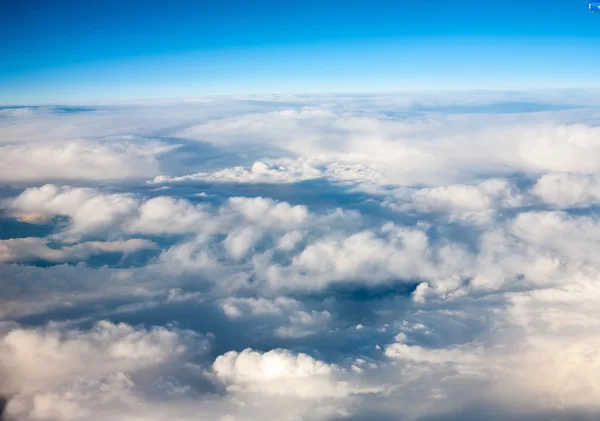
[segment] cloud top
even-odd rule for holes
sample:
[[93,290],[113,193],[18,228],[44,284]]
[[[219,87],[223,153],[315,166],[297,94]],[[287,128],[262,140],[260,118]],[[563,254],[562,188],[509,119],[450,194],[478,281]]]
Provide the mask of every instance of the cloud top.
[[[588,420],[600,415],[598,300],[600,221],[597,215],[600,195],[597,101],[581,95],[562,100],[553,93],[456,93],[450,94],[235,98],[98,107],[79,113],[43,106],[0,110],[0,419],[14,421],[204,420],[253,421],[277,418],[284,421],[399,420]],[[521,112],[514,95],[537,104]]]

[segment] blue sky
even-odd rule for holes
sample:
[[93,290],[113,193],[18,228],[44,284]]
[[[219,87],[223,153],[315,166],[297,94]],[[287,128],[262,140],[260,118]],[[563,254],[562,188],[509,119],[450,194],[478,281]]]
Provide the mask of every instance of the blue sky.
[[289,0],[239,1],[235,0],[163,1],[41,1],[0,1],[0,104],[63,103],[142,99],[240,93],[315,93],[322,92],[481,89],[572,88],[599,86],[593,75],[599,67],[600,16],[591,14],[583,0],[476,1],[472,0],[438,1],[385,1]]

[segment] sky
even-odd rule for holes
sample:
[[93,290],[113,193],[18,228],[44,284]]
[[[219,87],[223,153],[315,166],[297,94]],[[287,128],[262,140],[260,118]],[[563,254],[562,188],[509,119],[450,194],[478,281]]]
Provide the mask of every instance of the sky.
[[600,33],[597,16],[589,12],[587,2],[570,0],[490,1],[458,0],[447,2],[407,1],[336,1],[214,0],[172,2],[132,0],[126,2],[110,0],[97,2],[24,0],[3,2],[0,6],[0,103],[6,105],[102,102],[230,94],[355,92],[422,90],[566,88],[597,87],[598,83],[591,76],[600,63],[600,57],[594,53]]

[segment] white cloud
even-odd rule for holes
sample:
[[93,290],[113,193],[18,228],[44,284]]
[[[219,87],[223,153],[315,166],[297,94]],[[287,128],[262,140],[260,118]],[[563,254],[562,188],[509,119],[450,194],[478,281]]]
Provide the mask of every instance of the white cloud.
[[319,333],[327,330],[331,324],[332,318],[331,313],[326,310],[319,311],[306,309],[302,303],[294,299],[285,297],[278,297],[274,299],[267,299],[262,297],[254,298],[243,298],[231,297],[224,300],[221,305],[224,313],[232,319],[245,318],[243,319],[262,318],[269,325],[273,325],[271,330],[276,336],[286,338],[299,338]]
[[565,208],[575,206],[583,206],[597,203],[600,198],[600,182],[595,175],[576,174],[568,173],[553,173],[543,175],[537,182],[533,189],[533,193],[546,203],[553,205],[560,208]]
[[307,159],[280,159],[276,160],[256,161],[250,167],[238,166],[231,168],[227,168],[210,173],[199,173],[183,176],[176,177],[164,176],[157,176],[151,181],[154,183],[165,183],[199,181],[243,183],[289,183],[318,178],[323,174],[318,169],[313,167]]
[[401,227],[388,223],[376,230],[370,230],[334,235],[325,235],[310,243],[294,257],[289,265],[273,264],[265,272],[266,281],[274,288],[293,289],[319,289],[336,282],[354,282],[372,284],[403,281],[408,283],[418,279],[437,279],[447,277],[457,272],[461,274],[465,266],[470,264],[471,256],[459,245],[453,244],[437,246],[431,244],[426,233],[419,229]]
[[423,212],[434,211],[441,211],[463,213],[474,211],[482,211],[497,207],[513,207],[519,204],[519,200],[512,191],[512,186],[505,180],[487,180],[476,185],[453,185],[413,190],[404,189],[396,192],[397,196],[405,202],[404,207],[416,209]]
[[[65,330],[52,326],[36,329],[13,327],[1,335],[0,347],[3,357],[0,363],[0,393],[10,397],[6,411],[9,418],[30,420],[41,419],[57,420],[96,419],[108,419],[117,410],[127,419],[145,418],[143,414],[135,414],[151,400],[152,388],[139,380],[149,374],[156,384],[164,375],[167,380],[172,372],[186,365],[187,359],[206,351],[207,347],[204,339],[190,331],[175,330],[159,327],[148,330],[101,320],[89,331]],[[174,394],[184,392],[185,388],[170,386],[168,392]],[[146,416],[155,419],[150,410]]]
[[73,235],[106,231],[117,228],[128,233],[158,235],[192,233],[202,231],[209,233],[229,228],[241,222],[256,225],[264,229],[287,229],[301,225],[309,215],[307,207],[302,205],[293,206],[285,202],[278,202],[271,199],[259,197],[254,198],[232,197],[219,210],[219,215],[214,208],[203,205],[195,205],[186,200],[163,196],[145,200],[141,196],[124,193],[104,193],[94,188],[81,188],[48,184],[41,187],[34,187],[24,190],[18,197],[4,200],[4,207],[20,220],[29,223],[46,222],[55,216],[65,216],[69,218],[69,233]]
[[[529,115],[501,114],[472,116],[435,114],[427,117],[418,115],[401,118],[390,118],[374,112],[365,116],[364,111],[338,107],[316,107],[306,106],[293,113],[250,113],[201,124],[185,129],[180,136],[221,141],[243,145],[248,136],[305,158],[313,159],[329,167],[323,175],[336,180],[366,181],[392,185],[425,185],[436,186],[472,180],[474,174],[563,171],[586,173],[598,171],[596,156],[600,153],[595,126],[581,124],[571,124],[568,118],[557,113],[557,118],[550,123],[543,113]],[[249,168],[225,170],[225,174],[234,174],[237,180],[247,179],[253,173]]]
[[239,353],[232,351],[218,357],[213,364],[213,369],[218,379],[227,385],[229,390],[239,393],[259,393],[274,396],[292,396],[304,399],[335,398],[344,398],[355,392],[350,385],[336,378],[339,368],[314,359],[306,354],[295,355],[285,350],[275,350],[263,353],[247,349]]
[[[437,385],[446,397],[462,399],[455,394],[477,387],[490,399],[510,406],[514,409],[525,408],[529,411],[579,409],[587,411],[597,411],[600,386],[597,380],[598,369],[596,348],[599,338],[593,328],[598,322],[598,313],[592,306],[598,295],[595,279],[579,277],[572,280],[570,284],[538,290],[527,293],[517,292],[507,293],[508,306],[503,310],[497,308],[492,310],[495,314],[488,326],[489,332],[478,341],[440,347],[425,347],[416,343],[414,330],[408,335],[401,332],[396,338],[396,342],[385,347],[385,353],[412,382],[415,378],[424,383],[433,376],[437,377]],[[474,397],[478,392],[469,391]],[[451,324],[447,320],[442,326]]]
[[600,171],[600,166],[595,159],[600,152],[600,142],[598,138],[600,128],[581,124],[571,124],[565,125],[548,124],[541,126],[535,126],[524,130],[518,139],[526,139],[526,141],[518,145],[517,150],[518,156],[521,158],[535,170],[551,172],[564,172],[587,173]]
[[481,248],[477,258],[476,273],[470,285],[475,288],[498,290],[518,281],[520,275],[524,278],[522,282],[539,286],[565,282],[571,277],[577,274],[597,270],[600,262],[596,256],[595,249],[599,233],[599,225],[596,218],[588,216],[573,216],[560,212],[523,212],[514,219],[508,221],[506,227],[487,231],[481,235]]
[[235,318],[246,315],[281,315],[283,311],[289,307],[297,308],[298,302],[295,300],[283,297],[279,297],[274,300],[270,300],[263,298],[243,298],[231,297],[226,299],[222,305],[224,311],[227,316]]
[[22,219],[29,220],[33,218],[48,218],[56,215],[69,217],[71,225],[70,230],[74,233],[86,232],[109,229],[134,213],[139,205],[138,200],[131,194],[101,194],[94,188],[75,188],[67,186],[61,187],[48,184],[38,188],[34,187],[27,189],[17,197],[8,201],[7,206]]
[[162,153],[169,150],[168,146],[155,141],[148,141],[143,145],[130,142],[126,139],[119,139],[101,143],[84,140],[76,140],[57,143],[0,145],[0,182],[6,183],[25,182],[45,182],[53,180],[118,180],[130,178],[136,178],[140,179],[150,177],[159,172],[159,164],[157,157]]
[[182,234],[200,230],[205,227],[209,222],[210,216],[204,206],[194,205],[185,200],[179,200],[169,197],[165,197],[161,196],[147,200],[140,205],[138,209],[138,215],[125,225],[125,230],[136,233],[161,235],[177,233]]
[[31,394],[40,391],[50,391],[55,387],[66,382],[122,372],[131,372],[163,364],[187,352],[197,339],[193,333],[189,332],[180,333],[161,327],[150,330],[137,329],[125,324],[115,324],[101,320],[90,332],[71,331],[63,332],[51,326],[44,329],[34,329],[14,328],[5,333],[0,342],[3,357],[0,368],[3,374],[1,386],[3,394],[19,393]]
[[78,243],[73,245],[66,245],[60,248],[52,248],[48,246],[47,240],[29,237],[31,238],[24,238],[4,240],[0,240],[0,262],[8,263],[15,262],[25,262],[38,259],[53,262],[71,262],[84,261],[94,255],[105,253],[129,253],[143,249],[154,249],[158,248],[156,244],[148,240],[134,239],[122,241],[114,241],[108,242],[94,241]]
[[300,338],[327,330],[331,323],[331,315],[328,310],[320,311],[313,310],[309,312],[305,311],[299,311],[296,313],[291,315],[289,321],[291,325],[278,327],[275,334],[280,337]]
[[223,243],[225,249],[231,258],[238,260],[246,256],[249,251],[260,238],[261,235],[259,231],[251,227],[246,227],[241,229],[237,229],[228,234]]
[[303,234],[298,231],[292,231],[287,233],[279,239],[278,243],[278,247],[283,250],[292,250],[303,238]]
[[293,206],[285,202],[276,202],[270,199],[260,197],[254,198],[249,198],[236,197],[229,199],[228,205],[235,211],[240,213],[245,219],[254,224],[285,229],[288,229],[300,225],[308,216],[308,210],[306,206],[300,205]]
[[[458,419],[465,408],[500,408],[505,419],[569,419],[570,410],[600,414],[597,324],[600,222],[594,213],[599,198],[600,150],[596,113],[578,109],[551,110],[560,103],[558,94],[473,94],[440,95],[280,97],[136,105],[69,113],[52,108],[0,111],[0,182],[32,185],[24,191],[1,188],[0,279],[0,395],[9,396],[8,414],[19,420],[186,420],[257,421],[276,417],[284,421],[354,419]],[[159,255],[136,254],[136,267],[87,266],[91,256],[151,249]],[[541,112],[513,112],[521,100]],[[209,357],[204,333],[210,332],[216,351]],[[164,326],[146,328],[129,324],[151,320]],[[584,98],[576,95],[564,102],[577,106]],[[178,323],[203,333],[177,329]]]

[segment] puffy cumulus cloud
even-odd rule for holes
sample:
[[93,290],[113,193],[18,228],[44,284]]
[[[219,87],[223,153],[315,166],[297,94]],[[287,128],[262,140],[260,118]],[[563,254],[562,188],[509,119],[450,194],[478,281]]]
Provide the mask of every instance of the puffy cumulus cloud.
[[361,375],[336,365],[326,363],[302,353],[293,353],[287,350],[277,349],[262,353],[251,349],[246,349],[240,352],[232,351],[218,357],[212,365],[212,371],[217,380],[225,385],[234,402],[244,409],[238,410],[232,405],[230,412],[231,419],[256,420],[274,410],[283,420],[306,419],[326,420],[344,418],[351,414],[351,408],[361,395],[377,392],[379,388],[369,385]]
[[461,210],[476,210],[485,209],[493,206],[494,202],[500,202],[500,206],[514,206],[518,204],[518,198],[515,198],[510,185],[504,180],[489,180],[473,186],[451,186],[434,188],[418,192],[413,199],[420,203],[416,206],[421,206],[425,210],[428,208],[437,209],[452,208],[457,208]]
[[[202,354],[207,348],[207,341],[193,332],[158,327],[148,330],[124,324],[116,324],[106,321],[99,321],[90,331],[70,330],[51,325],[37,329],[7,326],[2,329],[0,348],[3,357],[0,366],[1,376],[0,389],[3,396],[10,396],[6,411],[8,418],[31,420],[37,419],[68,420],[97,416],[95,412],[109,412],[112,405],[123,409],[140,404],[138,397],[145,393],[138,385],[145,373],[152,372],[157,379],[185,363],[190,356]],[[106,404],[110,408],[101,408]]]
[[310,160],[301,158],[296,160],[289,159],[285,159],[258,161],[247,167],[243,166],[222,169],[211,173],[199,173],[182,176],[157,176],[151,181],[157,184],[201,181],[216,182],[251,183],[288,183],[319,178],[322,176],[322,172],[310,164]]
[[270,300],[263,298],[252,298],[230,297],[225,299],[222,305],[223,310],[227,316],[235,318],[250,315],[280,315],[282,312],[291,307],[296,308],[299,303],[293,299],[285,297],[279,297],[274,300]]
[[105,377],[105,378],[76,382],[69,389],[38,393],[32,397],[20,395],[12,399],[7,409],[10,416],[21,419],[34,419],[66,420],[81,419],[88,417],[101,417],[102,405],[107,405],[118,408],[122,411],[132,406],[141,404],[132,393],[134,382],[126,375],[119,372]]
[[228,255],[235,260],[239,260],[248,254],[248,253],[260,238],[261,232],[251,227],[245,227],[243,228],[239,228],[229,233],[223,242],[224,247]]
[[[591,334],[583,334],[560,336],[553,332],[545,335],[531,335],[527,340],[527,344],[521,352],[507,356],[497,357],[501,362],[508,360],[508,372],[515,387],[526,392],[540,400],[545,398],[551,407],[566,408],[573,408],[586,411],[592,410],[597,413],[600,409],[598,403],[600,395],[600,386],[597,379],[599,368],[597,362],[598,355],[596,351],[599,339],[597,335]],[[562,316],[568,317],[568,313]]]
[[[473,362],[476,360],[475,355],[462,352],[458,349],[451,348],[445,349],[440,349],[426,348],[419,345],[406,345],[407,336],[404,332],[400,332],[395,338],[396,342],[386,347],[385,352],[386,356],[395,359],[419,363],[444,364],[448,363],[457,364],[468,362]],[[411,328],[413,329],[426,329],[425,325],[418,323]]]
[[240,353],[233,351],[218,357],[213,364],[213,370],[218,379],[227,385],[229,390],[237,392],[255,392],[275,396],[293,396],[306,399],[336,397],[341,398],[349,396],[353,391],[349,384],[340,380],[336,379],[336,373],[339,369],[335,366],[324,363],[304,354],[294,355],[284,350],[273,350],[263,354],[250,349],[246,349]]
[[278,202],[260,197],[256,198],[246,198],[237,197],[229,199],[229,206],[235,211],[239,212],[246,219],[255,224],[266,224],[270,226],[278,226],[284,228],[294,227],[300,225],[308,216],[308,211],[306,207],[301,205],[293,206],[285,202]]
[[136,329],[131,326],[101,321],[90,331],[69,331],[63,332],[51,326],[44,329],[27,329],[19,328],[11,329],[3,335],[1,343],[2,351],[3,393],[39,391],[60,384],[79,374],[94,376],[100,374],[125,371],[130,372],[150,366],[163,363],[176,357],[186,351],[185,334],[190,341],[195,336],[190,332],[185,332],[183,338],[176,332],[160,327],[149,331]]
[[136,211],[139,204],[138,200],[131,194],[101,194],[94,188],[75,188],[68,186],[59,187],[50,183],[41,187],[35,187],[29,188],[15,198],[7,201],[6,206],[20,219],[27,221],[48,219],[54,216],[65,216],[70,218],[70,228],[73,233],[90,232],[97,230],[106,230],[119,223]]
[[123,139],[105,141],[101,143],[85,140],[77,140],[62,142],[0,145],[0,182],[7,183],[28,183],[55,180],[118,180],[132,178],[142,179],[150,177],[159,172],[159,165],[158,156],[167,151],[172,147],[155,141],[147,140],[143,145]]
[[143,202],[138,208],[136,217],[126,223],[125,229],[129,232],[154,235],[175,234],[183,234],[193,231],[197,231],[206,226],[210,222],[210,217],[205,206],[199,205],[194,205],[188,201],[169,197],[160,196]]
[[248,319],[254,319],[257,326],[260,321],[273,326],[272,330],[277,337],[298,338],[316,334],[328,329],[332,321],[332,314],[327,310],[311,310],[297,300],[286,297],[278,297],[274,299],[267,299],[262,297],[252,298],[230,297],[223,300],[221,305],[224,313],[230,318],[235,319],[241,318]]
[[[349,224],[361,223],[360,215],[353,212],[345,212],[339,209],[322,213],[311,213],[306,206],[287,203],[259,197],[251,198],[231,197],[219,209],[211,209],[210,216],[200,230],[190,232],[192,238],[169,247],[161,255],[158,261],[176,270],[195,270],[199,268],[216,268],[222,277],[225,270],[230,274],[238,269],[245,270],[245,274],[238,271],[239,279],[248,277],[248,264],[254,270],[258,280],[265,278],[261,274],[275,261],[284,260],[300,251],[307,235],[318,237],[335,227],[342,230],[347,229]],[[225,280],[221,278],[220,283],[225,284]]]
[[280,337],[286,337],[299,338],[317,333],[327,329],[331,322],[332,316],[327,310],[321,311],[313,310],[309,312],[305,311],[299,311],[291,315],[289,319],[289,326],[281,326],[276,331],[276,335]]
[[[398,335],[395,342],[385,346],[385,355],[393,361],[393,366],[406,376],[397,382],[420,385],[427,384],[435,379],[429,387],[436,389],[438,406],[446,408],[446,416],[450,417],[454,400],[465,406],[469,401],[494,402],[516,412],[507,419],[523,419],[523,412],[533,414],[552,413],[556,419],[571,419],[568,412],[597,414],[600,389],[597,380],[596,345],[599,337],[591,326],[597,326],[597,311],[591,308],[597,294],[596,279],[578,277],[566,286],[550,287],[526,293],[511,292],[505,295],[506,307],[493,309],[488,331],[477,340],[443,346],[423,346],[423,341],[419,339],[419,332],[426,331],[432,336],[436,330],[426,325],[419,329],[408,329]],[[443,316],[453,318],[447,311]],[[427,311],[419,317],[426,318]],[[430,407],[427,412],[436,411]]]
[[600,151],[600,143],[598,139],[599,128],[581,124],[555,125],[548,124],[541,126],[524,129],[520,137],[528,140],[518,146],[518,156],[536,170],[546,171],[588,173],[598,172],[600,168],[594,158]]
[[310,242],[292,258],[288,264],[274,263],[264,270],[264,276],[268,284],[277,289],[321,289],[336,283],[380,284],[401,281],[410,284],[419,279],[441,279],[457,273],[462,275],[465,268],[469,268],[472,257],[462,245],[454,243],[446,244],[437,243],[432,244],[427,233],[421,229],[404,227],[387,223],[377,229],[367,230],[355,230],[341,234],[324,234]]
[[480,243],[481,247],[477,260],[474,276],[470,287],[495,290],[505,288],[508,284],[523,283],[540,286],[564,282],[579,274],[592,273],[600,267],[594,251],[598,236],[598,219],[590,216],[572,216],[562,212],[548,212],[523,212],[507,222],[503,227],[490,230],[482,234]]
[[471,185],[460,184],[426,188],[401,188],[394,191],[383,201],[383,205],[393,210],[403,212],[427,213],[436,212],[449,213],[453,219],[487,220],[494,213],[502,209],[520,207],[529,201],[526,195],[522,194],[512,183],[505,179],[491,179],[483,182]]
[[[301,207],[295,213],[290,205],[279,203],[265,212],[260,222],[245,218],[235,224],[225,224],[221,218],[211,227],[227,228],[222,231],[213,230],[212,235],[202,232],[183,243],[178,243],[164,251],[158,259],[158,264],[175,272],[205,270],[204,274],[218,281],[219,287],[236,289],[250,287],[264,292],[321,290],[335,283],[380,284],[400,280],[410,283],[417,279],[432,279],[451,275],[472,258],[461,244],[431,244],[428,235],[423,230],[387,224],[373,229],[365,230],[353,224],[354,215],[350,215],[349,221],[332,231],[331,222],[346,214],[309,214]],[[278,215],[277,208],[281,205],[289,210],[283,219]],[[253,199],[243,199],[251,211]],[[229,215],[230,207],[223,212]]]
[[157,245],[149,240],[132,239],[124,241],[116,241],[108,242],[94,241],[78,243],[73,245],[67,245],[60,248],[53,248],[49,246],[47,240],[29,237],[31,238],[23,238],[4,240],[0,240],[0,262],[8,263],[15,262],[24,262],[38,260],[43,260],[51,262],[71,262],[84,261],[94,255],[105,253],[130,253],[138,250],[147,249],[156,249]]
[[[590,248],[584,235],[594,236],[589,218],[571,218],[559,213],[523,215],[511,224],[511,228],[527,242],[527,248],[538,249],[533,256],[522,256],[527,261],[520,267],[531,266],[524,279],[539,284],[524,291],[515,286],[498,288],[503,291],[512,290],[501,294],[503,305],[472,306],[476,303],[459,298],[462,311],[472,312],[474,319],[482,317],[481,309],[487,307],[486,333],[474,340],[442,346],[422,345],[430,342],[422,338],[435,335],[437,329],[452,326],[453,312],[445,311],[438,316],[434,315],[436,306],[425,306],[416,319],[427,321],[418,328],[404,323],[398,326],[402,332],[396,337],[396,342],[385,347],[385,354],[402,367],[404,372],[408,366],[412,374],[425,383],[434,371],[440,378],[436,386],[443,396],[455,398],[451,390],[465,390],[476,400],[487,402],[491,400],[514,411],[513,415],[506,414],[507,419],[523,419],[523,412],[533,414],[537,413],[561,419],[581,419],[568,414],[598,414],[599,389],[597,381],[596,346],[598,336],[594,328],[598,323],[598,315],[594,305],[598,293],[597,280],[598,271],[595,257],[583,249]],[[529,259],[539,259],[540,255],[548,255],[557,261],[550,273],[542,267],[530,264]],[[547,224],[558,228],[555,235],[545,234],[540,226]],[[527,235],[521,235],[521,230],[527,227]],[[425,287],[418,295],[427,295]],[[483,395],[472,390],[477,387]],[[519,248],[514,247],[514,252],[517,256]],[[442,316],[446,319],[439,325]]]
[[[277,349],[263,353],[247,349],[241,352],[231,351],[217,357],[207,371],[193,361],[195,356],[204,357],[207,350],[207,340],[189,331],[158,327],[149,330],[102,321],[88,331],[62,329],[52,325],[36,329],[27,329],[16,326],[3,326],[0,347],[2,351],[2,393],[11,397],[5,410],[9,419],[48,420],[110,419],[116,412],[124,419],[161,419],[169,414],[181,420],[200,415],[202,419],[224,419],[257,420],[275,411],[281,411],[281,419],[329,419],[333,416],[345,415],[354,397],[377,389],[365,385],[357,374],[335,365],[326,363],[304,354]],[[214,395],[208,399],[197,396],[202,382],[212,382],[227,389],[225,395]]]
[[419,96],[261,97],[103,107],[85,111],[38,108],[0,111],[0,182],[31,185],[27,189],[1,188],[0,243],[0,396],[8,399],[5,414],[16,421],[201,419],[209,421],[402,419],[408,421],[483,419],[527,420],[598,419],[600,396],[598,356],[598,298],[600,221],[596,215],[600,149],[596,114],[574,106],[598,107],[598,100],[575,95],[562,105],[556,95],[434,94]]
[[[292,265],[314,273],[332,272],[331,278],[363,278],[366,272],[370,273],[372,279],[383,278],[388,278],[397,273],[404,272],[407,278],[418,277],[421,271],[419,266],[425,259],[429,251],[427,235],[417,230],[398,230],[392,226],[386,226],[383,233],[383,238],[378,237],[375,232],[367,231],[358,233],[351,236],[339,239],[325,239],[309,245],[295,259]],[[390,258],[389,254],[402,250],[395,256],[401,260]],[[395,267],[386,268],[387,264],[394,260]],[[377,276],[377,272],[382,274]]]
[[[304,106],[293,112],[250,113],[199,124],[185,129],[180,136],[243,144],[248,137],[279,147],[302,157],[315,159],[328,169],[322,175],[339,180],[368,181],[392,185],[437,185],[473,180],[475,175],[495,173],[510,174],[525,172],[569,171],[579,173],[598,171],[594,158],[598,153],[596,126],[583,124],[572,124],[572,113],[557,113],[554,120],[549,121],[545,113],[531,113],[524,115],[509,113],[480,114],[476,115],[467,113],[399,114],[397,118],[392,111],[367,113],[356,106]],[[246,179],[251,172],[249,167],[241,169],[227,169],[226,174],[236,174],[237,180]],[[213,173],[200,176],[211,177]]]
[[596,175],[584,174],[560,173],[544,174],[537,182],[533,188],[532,192],[544,202],[559,208],[565,208],[577,206],[588,206],[597,203],[600,198],[600,183]]
[[[224,285],[247,284],[252,278],[256,285],[277,289],[321,289],[335,282],[381,283],[403,280],[407,282],[426,281],[415,294],[415,299],[422,301],[428,293],[465,293],[466,279],[472,279],[469,288],[497,288],[523,275],[527,281],[537,283],[564,275],[567,262],[561,264],[560,257],[575,258],[574,271],[582,258],[588,263],[594,261],[590,254],[578,256],[567,254],[576,241],[580,254],[591,247],[582,241],[588,236],[593,243],[596,221],[582,217],[560,217],[553,213],[519,213],[516,218],[495,223],[479,234],[477,254],[473,252],[468,244],[459,241],[436,238],[431,231],[431,224],[404,226],[386,223],[378,227],[365,229],[366,219],[346,212],[312,213],[304,206],[262,198],[232,197],[219,207],[194,204],[186,200],[163,197],[149,199],[125,194],[105,194],[93,189],[45,187],[39,189],[28,189],[16,198],[8,201],[12,208],[27,214],[44,215],[48,212],[73,215],[66,232],[98,231],[97,225],[120,233],[158,235],[173,234],[184,235],[191,239],[171,245],[159,258],[159,264],[176,270],[215,269],[211,277]],[[32,256],[45,254],[49,260],[60,260],[60,253],[71,253],[76,260],[77,252],[89,255],[109,249],[100,247],[98,242],[88,242],[66,248],[61,252],[48,250],[35,251],[30,246],[43,244],[42,240],[20,239],[5,241],[6,255],[10,255],[22,244],[30,247]],[[514,200],[504,182],[492,180],[477,186],[476,192],[484,191]],[[544,237],[558,229],[565,230],[563,244],[571,233],[580,233],[566,247],[556,244],[557,249],[546,250],[553,243]],[[88,221],[81,210],[88,207],[97,213]],[[129,239],[125,244],[150,247],[150,243]],[[444,188],[443,193],[433,193],[433,197],[447,198]],[[457,205],[452,214],[467,215],[467,211],[460,213]],[[486,227],[479,224],[477,230]]]
[[67,232],[74,235],[95,234],[117,228],[121,232],[153,235],[182,234],[208,229],[211,225],[217,230],[236,225],[240,222],[275,229],[286,229],[301,225],[309,215],[307,207],[302,205],[293,206],[285,202],[277,202],[271,199],[259,197],[254,198],[234,197],[228,199],[226,205],[218,209],[205,205],[194,204],[186,200],[163,196],[148,199],[140,195],[125,193],[105,193],[95,188],[83,188],[48,184],[41,187],[30,187],[16,197],[4,200],[3,207],[10,211],[18,220],[30,223],[47,223],[53,216],[64,216],[69,218],[69,226]]

